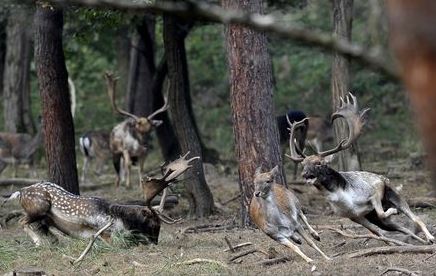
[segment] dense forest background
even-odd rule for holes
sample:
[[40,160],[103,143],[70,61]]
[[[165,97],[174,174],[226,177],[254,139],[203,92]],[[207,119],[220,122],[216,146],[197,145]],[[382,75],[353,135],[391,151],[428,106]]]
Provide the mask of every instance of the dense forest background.
[[[120,44],[135,34],[134,23],[140,19],[139,15],[83,8],[70,8],[65,11],[64,48],[69,75],[76,87],[76,113],[74,118],[76,138],[88,130],[101,129],[110,129],[123,118],[112,112],[103,77],[105,70],[114,70],[119,76],[123,73],[116,70],[121,62],[125,62],[129,57],[121,54]],[[218,150],[221,160],[232,160],[234,155],[231,121],[223,26],[219,24],[208,24],[196,23],[186,39],[191,90],[194,112],[203,140],[208,147]],[[395,154],[407,155],[420,149],[420,144],[412,123],[412,116],[406,95],[399,84],[388,79],[378,73],[351,62],[351,91],[357,95],[361,104],[372,108],[369,125],[360,140],[364,150],[363,161],[381,158],[386,149],[396,148]],[[274,98],[276,115],[284,114],[289,108],[303,110],[308,115],[319,115],[327,117],[331,111],[331,90],[330,86],[331,70],[331,54],[316,48],[304,46],[298,42],[270,36],[270,52],[273,60],[274,80]],[[387,46],[388,37],[385,16],[380,14],[382,1],[355,1],[354,6],[352,33],[352,41],[390,56]],[[332,30],[331,4],[327,1],[299,1],[287,3],[275,2],[269,5],[268,12],[275,14],[280,20],[299,24],[328,33]],[[31,66],[31,88],[32,112],[34,117],[39,114],[41,109],[36,80],[35,67],[32,59]],[[157,17],[156,32],[156,65],[163,54],[162,28],[162,19]],[[120,88],[118,95],[120,104],[125,103],[125,92]],[[1,129],[5,120],[0,120]],[[120,80],[121,84],[127,80]],[[157,150],[152,154],[159,154]]]

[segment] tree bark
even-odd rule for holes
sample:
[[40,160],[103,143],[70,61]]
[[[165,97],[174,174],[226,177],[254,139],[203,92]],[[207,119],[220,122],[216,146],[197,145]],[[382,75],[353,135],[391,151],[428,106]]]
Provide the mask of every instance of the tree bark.
[[[244,227],[250,223],[248,214],[249,206],[254,190],[253,177],[257,167],[262,167],[264,171],[272,168],[277,164],[283,172],[277,125],[274,117],[272,71],[271,60],[267,47],[267,39],[264,33],[260,33],[238,25],[228,25],[225,30],[227,54],[229,68],[230,88],[230,94],[237,160],[239,164],[239,183],[242,196],[242,223]],[[229,9],[237,9],[249,12],[263,13],[262,0],[222,0],[223,6]],[[282,172],[275,181],[281,184],[286,184],[285,176]]]
[[434,189],[436,190],[436,76],[436,45],[435,41],[436,35],[436,16],[436,2],[431,0],[417,0],[413,1],[397,0],[388,0],[387,3],[390,32],[390,46],[392,47],[401,67],[401,74],[407,89],[413,109],[415,113],[418,125],[428,157],[427,164],[432,174],[432,180]]
[[115,44],[116,50],[117,48],[116,58],[117,76],[119,76],[119,80],[117,86],[119,91],[124,95],[124,94],[128,95],[129,64],[131,49],[131,38],[128,25],[123,25],[118,30]]
[[184,153],[190,151],[192,156],[200,156],[200,161],[195,163],[192,169],[187,172],[185,186],[187,195],[190,205],[190,216],[203,217],[210,215],[213,212],[214,206],[213,198],[205,179],[202,163],[202,154],[200,142],[189,114],[188,100],[186,97],[189,93],[189,84],[188,71],[184,41],[185,36],[181,34],[183,31],[181,21],[173,17],[163,16],[164,24],[164,44],[168,67],[169,91],[168,99],[170,107],[170,113],[174,123],[174,130],[179,141],[181,152]]
[[154,52],[155,30],[155,16],[145,15],[137,26],[137,35],[133,40],[131,49],[128,88],[127,109],[132,113],[136,115],[145,117],[153,112],[153,101],[152,86],[153,76],[155,72]]
[[37,5],[34,21],[35,31],[35,61],[40,93],[42,102],[42,113],[44,132],[46,157],[48,165],[48,175],[51,181],[63,187],[72,193],[79,194],[79,190],[76,165],[74,133],[74,127],[73,120],[70,109],[70,100],[68,86],[68,73],[66,68],[64,54],[62,46],[63,14],[62,10],[54,7],[44,6]]
[[1,13],[0,16],[0,66],[0,96],[4,95],[3,94],[3,78],[5,62],[6,46],[6,32],[7,18],[5,14]]
[[[339,105],[340,101],[340,97],[344,97],[349,91],[350,76],[349,69],[349,59],[337,53],[333,54],[332,67],[331,85],[332,95],[332,110],[334,111]],[[339,38],[347,41],[351,41],[352,20],[353,0],[333,0],[333,35]],[[361,170],[357,144],[355,142],[349,150],[340,152],[338,160],[338,168],[343,171],[354,170]],[[335,135],[337,143],[347,137],[348,133],[346,125],[343,121],[336,120],[334,124]]]
[[3,97],[5,130],[9,132],[23,132],[34,133],[35,129],[31,115],[30,106],[30,78],[31,44],[31,32],[29,16],[29,11],[24,6],[18,6],[11,9],[6,29],[6,48],[3,77]]

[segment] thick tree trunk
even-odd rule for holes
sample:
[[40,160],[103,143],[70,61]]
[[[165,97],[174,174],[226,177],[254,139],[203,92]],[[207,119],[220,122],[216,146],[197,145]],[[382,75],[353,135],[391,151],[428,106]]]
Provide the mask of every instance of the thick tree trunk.
[[6,44],[5,65],[3,75],[3,96],[4,114],[5,130],[9,132],[25,132],[34,133],[35,130],[30,110],[30,79],[31,43],[31,33],[29,15],[29,11],[24,7],[19,6],[11,9],[6,29]]
[[115,45],[116,49],[117,49],[116,58],[117,76],[119,76],[119,80],[117,86],[119,91],[121,91],[120,94],[124,94],[128,95],[128,90],[129,68],[129,64],[130,58],[129,58],[131,50],[131,40],[129,30],[129,28],[126,24],[125,26],[121,26],[117,33]]
[[5,62],[6,48],[6,33],[7,19],[6,15],[2,14],[0,14],[0,64],[0,96],[4,95],[3,94],[3,78]]
[[[170,161],[175,159],[180,153],[180,147],[176,136],[174,132],[173,127],[169,119],[168,113],[167,111],[157,115],[155,118],[157,120],[162,120],[163,122],[160,126],[156,128],[157,137],[161,150],[163,156],[166,161]],[[153,109],[156,110],[164,105],[163,88],[165,79],[168,73],[168,68],[167,63],[165,55],[161,61],[156,70],[153,80],[152,90],[153,92]]]
[[[337,53],[333,55],[331,84],[332,94],[332,109],[335,110],[339,105],[340,101],[340,97],[344,97],[349,91],[350,76],[349,75],[349,59]],[[333,34],[339,38],[350,41],[351,39],[352,20],[353,0],[333,0]],[[339,170],[345,171],[352,170],[360,170],[360,160],[359,160],[357,144],[355,143],[349,150],[340,152],[339,154],[338,163]],[[336,136],[336,140],[338,143],[348,135],[348,131],[345,123],[336,119],[334,124],[334,128]]]
[[[249,224],[248,208],[254,191],[253,178],[256,168],[261,166],[263,170],[269,170],[278,164],[283,171],[277,125],[274,117],[272,73],[271,59],[267,47],[267,39],[265,34],[254,31],[238,25],[228,25],[225,31],[230,83],[231,102],[237,159],[239,164],[239,183],[242,194],[242,222],[244,226]],[[263,13],[262,0],[222,0],[223,6],[229,9],[237,9],[249,12]],[[276,181],[285,185],[285,177],[283,172]]]
[[76,165],[74,130],[73,119],[70,110],[70,102],[67,77],[68,77],[62,45],[63,17],[62,10],[52,7],[43,7],[38,5],[36,11],[34,20],[35,32],[35,61],[37,74],[42,102],[42,112],[45,142],[45,148],[50,180],[58,184],[73,193],[79,194],[79,190]]
[[130,63],[128,87],[127,107],[130,113],[140,116],[146,116],[152,113],[153,103],[152,84],[153,76],[155,72],[154,52],[155,30],[155,20],[154,16],[146,15],[137,27],[137,36],[133,39],[130,58]]
[[411,103],[417,119],[419,129],[422,135],[425,148],[428,156],[427,165],[431,171],[433,178],[433,186],[436,191],[436,45],[435,41],[436,35],[436,2],[431,0],[416,0],[412,1],[400,0],[387,0],[387,6],[390,29],[390,43],[399,61],[402,70],[401,73],[409,94]]
[[200,156],[200,161],[195,163],[192,169],[187,172],[187,180],[185,184],[186,191],[190,205],[191,216],[202,217],[210,215],[213,212],[214,206],[213,198],[205,179],[202,164],[202,154],[200,142],[189,114],[188,102],[186,96],[189,92],[189,86],[188,71],[184,41],[184,37],[181,33],[179,21],[175,17],[164,16],[164,43],[168,66],[169,92],[168,98],[170,107],[170,111],[174,124],[173,124],[175,132],[180,144],[180,148],[183,153],[190,151],[192,156]]

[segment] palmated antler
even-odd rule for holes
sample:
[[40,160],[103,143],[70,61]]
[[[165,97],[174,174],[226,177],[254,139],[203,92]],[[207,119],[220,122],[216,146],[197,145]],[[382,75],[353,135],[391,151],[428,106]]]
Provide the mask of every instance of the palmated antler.
[[356,97],[350,93],[346,96],[345,101],[341,96],[340,101],[340,105],[337,109],[335,113],[333,113],[331,117],[333,122],[336,119],[341,117],[344,118],[348,126],[349,134],[347,138],[342,140],[335,148],[322,152],[317,153],[319,156],[324,157],[346,149],[350,147],[357,139],[361,133],[361,131],[366,122],[366,114],[371,108],[366,108],[360,111],[359,111]]
[[296,143],[295,140],[295,132],[297,128],[302,126],[306,127],[306,123],[308,119],[309,118],[305,118],[302,120],[297,122],[291,123],[291,122],[288,116],[286,116],[289,125],[290,135],[289,143],[290,153],[292,154],[288,155],[286,154],[287,157],[291,159],[295,162],[302,162],[306,157],[302,151],[302,149],[297,149]]
[[167,165],[164,168],[164,179],[167,181],[172,181],[191,167],[190,162],[196,159],[200,159],[199,155],[190,159],[186,159],[186,157],[190,154],[189,150],[185,155],[171,162]]
[[108,94],[112,107],[113,110],[121,114],[121,115],[125,115],[130,117],[134,119],[138,119],[138,117],[137,116],[119,108],[116,104],[115,98],[116,96],[116,86],[118,78],[114,76],[112,72],[106,71],[108,72],[105,72],[104,76],[106,80]]

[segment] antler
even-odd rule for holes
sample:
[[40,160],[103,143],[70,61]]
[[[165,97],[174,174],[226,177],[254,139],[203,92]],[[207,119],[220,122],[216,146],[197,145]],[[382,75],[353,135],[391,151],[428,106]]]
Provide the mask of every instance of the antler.
[[116,105],[115,98],[116,85],[117,81],[118,78],[114,77],[113,73],[108,71],[106,72],[105,72],[104,76],[106,80],[108,95],[110,99],[112,105],[112,109],[117,112],[123,115],[125,115],[131,117],[135,119],[139,118],[135,115],[121,109]]
[[152,118],[158,114],[163,112],[167,110],[169,108],[167,96],[166,98],[165,96],[164,101],[164,105],[162,107],[155,111],[147,117],[148,120],[152,120]]
[[289,144],[291,156],[286,154],[287,157],[291,159],[295,162],[302,162],[306,157],[303,153],[301,149],[297,149],[297,147],[295,141],[295,130],[302,125],[305,125],[308,119],[309,118],[304,118],[303,120],[296,122],[293,123],[292,124],[287,114],[286,118],[289,125],[290,135]]
[[354,141],[356,141],[360,134],[362,129],[366,122],[366,114],[371,108],[365,108],[359,112],[357,100],[353,94],[349,92],[344,101],[344,100],[341,96],[340,101],[340,105],[337,109],[335,113],[333,113],[331,117],[333,122],[337,118],[341,117],[345,119],[348,126],[349,134],[347,139],[343,139],[335,148],[322,152],[318,153],[319,156],[324,157],[346,149],[350,147]]
[[186,159],[186,157],[190,154],[189,150],[185,155],[180,157],[180,158],[173,161],[166,165],[164,169],[164,177],[165,181],[171,181],[175,179],[184,172],[189,168],[193,166],[189,164],[193,160],[201,158],[198,156],[194,157],[190,159]]

